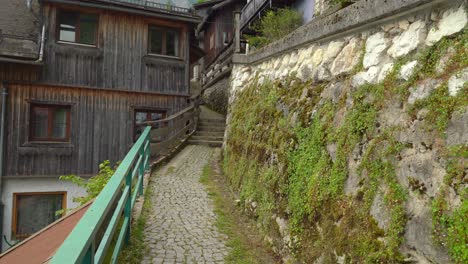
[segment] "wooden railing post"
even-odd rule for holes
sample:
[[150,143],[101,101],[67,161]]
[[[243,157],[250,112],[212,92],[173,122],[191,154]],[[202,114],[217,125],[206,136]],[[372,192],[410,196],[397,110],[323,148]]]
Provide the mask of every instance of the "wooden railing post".
[[[129,196],[126,202],[124,209],[124,214],[125,218],[128,218],[129,220],[126,227],[125,226],[122,228],[126,228],[127,230],[125,237],[125,243],[128,244],[130,240],[130,232],[131,227],[130,223],[131,221],[132,207],[132,201],[131,196],[132,198],[131,192],[129,192],[128,195]],[[132,170],[131,170],[127,173],[126,178],[126,185],[130,191],[131,189],[132,191]]]
[[94,242],[91,242],[91,243],[83,258],[82,263],[83,264],[94,264]]
[[239,11],[235,11],[234,14],[235,28],[234,35],[234,44],[235,42],[234,48],[234,52],[236,53],[240,53],[240,37],[241,23],[240,25],[241,14]]
[[142,196],[143,194],[143,180],[146,168],[146,163],[145,165],[146,157],[146,150],[145,152],[146,140],[145,143],[141,149],[140,148],[140,153],[141,161],[139,165],[138,178],[139,176],[140,182],[140,186],[138,186],[139,190],[139,196]]

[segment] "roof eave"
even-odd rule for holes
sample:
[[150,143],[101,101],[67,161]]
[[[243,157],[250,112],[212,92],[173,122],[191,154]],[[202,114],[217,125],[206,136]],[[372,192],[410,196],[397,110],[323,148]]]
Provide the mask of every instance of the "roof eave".
[[148,10],[144,8],[131,7],[120,5],[114,2],[106,4],[102,3],[95,3],[79,1],[67,0],[43,0],[46,2],[58,4],[72,5],[84,7],[89,7],[122,12],[153,17],[186,22],[191,23],[198,23],[202,20],[200,16],[190,14],[162,12],[157,10]]

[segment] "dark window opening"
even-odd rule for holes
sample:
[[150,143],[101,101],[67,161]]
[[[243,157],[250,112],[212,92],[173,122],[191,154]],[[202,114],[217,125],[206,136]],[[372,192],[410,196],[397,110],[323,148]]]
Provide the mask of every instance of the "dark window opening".
[[12,233],[14,239],[21,240],[26,238],[35,233],[60,218],[62,214],[57,214],[57,211],[66,209],[66,192],[55,192],[51,193],[14,193],[13,210]]
[[63,11],[65,12],[60,12],[58,19],[58,37],[59,41],[83,44],[90,45],[96,45],[97,39],[98,15],[92,14],[83,14],[76,12]]
[[[146,126],[144,123],[147,122],[160,120],[166,118],[166,111],[158,110],[135,110],[134,125],[134,140],[136,141],[143,131]],[[154,128],[158,128],[161,126],[158,124],[152,124],[153,129]]]
[[68,141],[70,136],[70,106],[44,105],[31,105],[30,122],[30,141]]
[[179,31],[174,30],[160,27],[149,27],[149,53],[154,54],[170,56],[178,57],[180,56],[179,52],[180,48],[180,35]]

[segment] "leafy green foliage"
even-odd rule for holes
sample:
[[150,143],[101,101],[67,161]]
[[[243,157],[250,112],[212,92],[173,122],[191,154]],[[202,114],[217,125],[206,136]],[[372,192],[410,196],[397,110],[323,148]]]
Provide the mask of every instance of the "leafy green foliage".
[[68,175],[60,176],[60,180],[69,181],[81,187],[85,188],[87,192],[86,196],[79,197],[75,197],[73,201],[78,202],[82,205],[91,200],[95,198],[101,191],[107,183],[114,173],[116,168],[118,167],[118,162],[113,168],[111,165],[109,160],[104,160],[99,166],[99,171],[97,175],[93,177],[88,180],[82,178],[76,175]]
[[259,32],[259,35],[251,36],[246,36],[248,43],[254,47],[260,48],[264,46],[285,36],[293,31],[297,28],[302,25],[302,15],[298,12],[292,9],[288,8],[280,8],[282,9],[270,10],[260,19],[260,21],[253,26],[253,29]]

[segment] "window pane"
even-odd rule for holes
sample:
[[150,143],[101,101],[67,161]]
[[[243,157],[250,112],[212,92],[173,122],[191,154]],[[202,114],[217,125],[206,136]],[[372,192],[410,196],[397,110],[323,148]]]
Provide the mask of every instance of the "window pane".
[[96,40],[97,20],[97,15],[83,14],[80,17],[80,38],[79,42],[83,44],[87,44],[91,45],[96,44]]
[[152,112],[154,113],[150,113],[151,121],[154,121],[159,120],[163,118],[163,114],[162,113]]
[[63,194],[52,194],[50,195],[20,195],[16,196],[16,217],[17,221],[16,226],[16,233],[18,238],[23,238],[36,232],[58,219],[61,216],[56,216],[55,212],[62,209]]
[[49,113],[48,108],[43,107],[39,107],[35,106],[37,107],[33,107],[32,116],[32,128],[33,137],[36,138],[47,138],[48,134],[48,117]]
[[59,40],[64,41],[75,42],[76,40],[76,30],[77,18],[78,18],[77,14],[68,12],[65,12],[60,14],[59,19]]
[[60,139],[66,138],[67,118],[67,114],[68,110],[63,108],[62,109],[58,108],[59,109],[56,109],[54,113],[53,128],[53,138],[62,138]]
[[166,34],[166,48],[167,50],[166,55],[173,56],[178,56],[178,43],[179,41],[177,32],[173,31],[167,31]]
[[147,118],[147,113],[145,112],[136,112],[136,116],[135,121],[137,125],[142,124],[144,122],[148,121]]
[[162,54],[162,49],[163,33],[160,29],[152,28],[150,28],[150,53],[158,54]]

